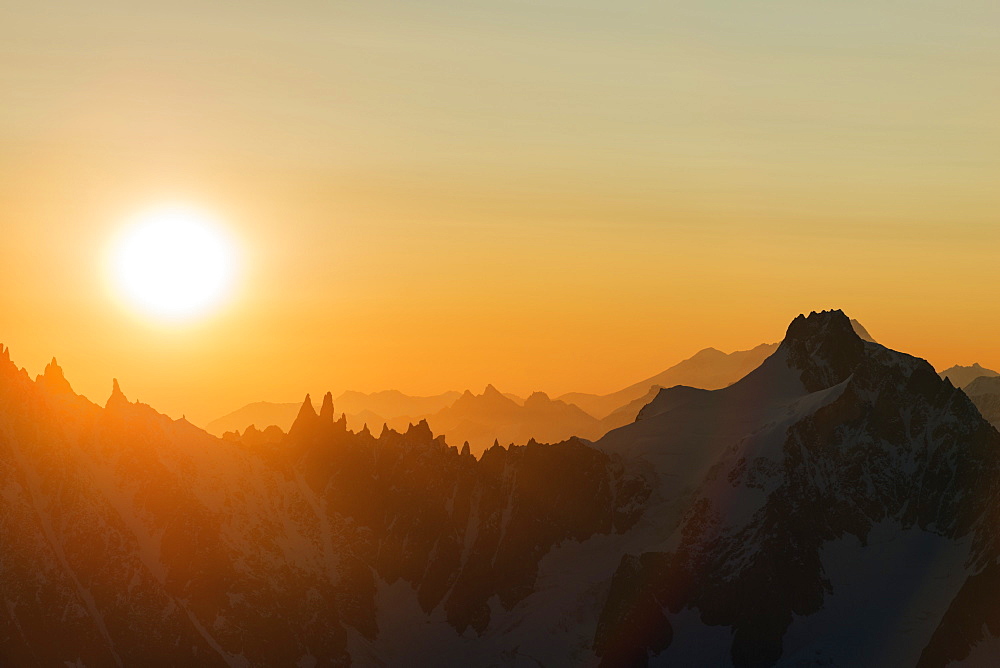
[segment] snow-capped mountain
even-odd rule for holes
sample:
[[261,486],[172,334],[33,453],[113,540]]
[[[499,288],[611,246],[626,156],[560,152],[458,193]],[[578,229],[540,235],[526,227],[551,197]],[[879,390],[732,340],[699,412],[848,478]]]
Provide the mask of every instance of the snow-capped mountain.
[[1000,478],[1000,434],[981,418],[968,398],[921,360],[861,340],[840,311],[796,318],[778,350],[759,369],[729,388],[713,392],[676,388],[662,391],[633,424],[609,434],[598,446],[648,470],[655,493],[641,525],[648,525],[649,549],[624,556],[615,574],[594,641],[604,664],[723,665],[941,665],[966,657],[998,608],[967,605],[963,600],[978,578],[990,577],[998,555],[996,524]]
[[422,422],[402,432],[351,432],[328,394],[317,413],[308,397],[281,442],[262,438],[222,440],[126,399],[116,382],[104,408],[76,395],[55,361],[34,382],[0,349],[0,514],[4,540],[0,545],[0,662],[12,665],[546,665],[945,665],[994,657],[1000,643],[1000,545],[1000,436],[969,400],[923,361],[859,338],[847,317],[836,311],[796,318],[780,346],[760,367],[730,387],[712,391],[683,387],[663,388],[633,421],[592,444],[580,441],[488,449],[480,459],[447,445]]

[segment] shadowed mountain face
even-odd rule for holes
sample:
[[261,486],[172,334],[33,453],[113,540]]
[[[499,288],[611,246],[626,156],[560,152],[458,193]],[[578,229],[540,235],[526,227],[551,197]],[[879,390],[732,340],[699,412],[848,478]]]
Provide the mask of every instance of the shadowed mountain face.
[[1000,376],[980,376],[964,387],[964,390],[979,410],[983,417],[992,423],[995,427],[1000,428]]
[[[1000,545],[1000,436],[965,397],[924,362],[861,339],[840,311],[797,318],[774,354],[743,380],[716,392],[679,386],[660,390],[635,420],[592,445],[578,441],[488,449],[479,460],[446,444],[422,422],[403,431],[351,432],[328,394],[317,411],[307,397],[280,443],[260,438],[222,440],[126,399],[117,384],[103,409],[74,394],[55,362],[34,382],[0,348],[0,521],[5,539],[0,545],[0,663],[7,665],[579,665],[947,665],[950,661],[991,655],[1000,631]],[[488,395],[491,410],[504,404]]]
[[1000,377],[1000,373],[983,367],[977,363],[970,366],[962,366],[956,365],[940,373],[941,377],[949,379],[955,387],[964,388],[975,380],[980,377]]

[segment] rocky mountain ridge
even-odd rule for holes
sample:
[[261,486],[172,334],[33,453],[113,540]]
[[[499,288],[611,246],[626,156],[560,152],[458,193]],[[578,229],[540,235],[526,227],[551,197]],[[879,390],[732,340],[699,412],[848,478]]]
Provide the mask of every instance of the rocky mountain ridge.
[[127,399],[116,382],[104,408],[75,395],[55,361],[33,382],[0,346],[0,520],[6,539],[0,546],[0,661],[15,665],[585,665],[944,665],[985,662],[1000,648],[1000,436],[965,394],[920,360],[859,338],[846,315],[835,311],[796,317],[775,353],[743,379],[723,389],[661,388],[634,420],[596,440],[488,448],[477,461],[469,448],[452,448],[423,421],[402,430],[351,431],[328,393],[317,411],[308,397],[281,441],[242,437],[223,440]]

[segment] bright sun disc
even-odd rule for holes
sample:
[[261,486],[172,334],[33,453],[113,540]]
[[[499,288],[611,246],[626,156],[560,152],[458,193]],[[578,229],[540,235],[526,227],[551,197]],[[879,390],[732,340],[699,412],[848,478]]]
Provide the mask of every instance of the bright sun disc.
[[114,249],[113,268],[117,284],[131,303],[147,313],[161,318],[180,319],[201,314],[220,302],[228,293],[234,275],[235,257],[233,245],[212,218],[197,210],[174,206],[155,209],[137,217],[130,225]]

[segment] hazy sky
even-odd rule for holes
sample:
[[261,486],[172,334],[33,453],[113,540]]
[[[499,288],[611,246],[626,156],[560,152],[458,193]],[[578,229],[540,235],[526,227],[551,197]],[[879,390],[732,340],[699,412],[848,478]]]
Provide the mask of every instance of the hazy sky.
[[[417,394],[493,384],[513,392],[611,391],[646,377],[709,345],[728,351],[779,339],[796,313],[838,306],[863,322],[880,341],[943,366],[976,361],[1000,369],[1000,76],[1000,3],[990,2],[515,2],[98,2],[6,2],[0,12],[0,339],[33,374],[56,354],[77,390],[103,403],[117,375],[126,394],[201,423],[253,400],[295,400],[307,391],[395,388]],[[135,211],[162,201],[184,201],[216,213],[239,243],[245,259],[240,286],[228,305],[198,322],[164,326],[128,309],[105,279],[107,243]]]

